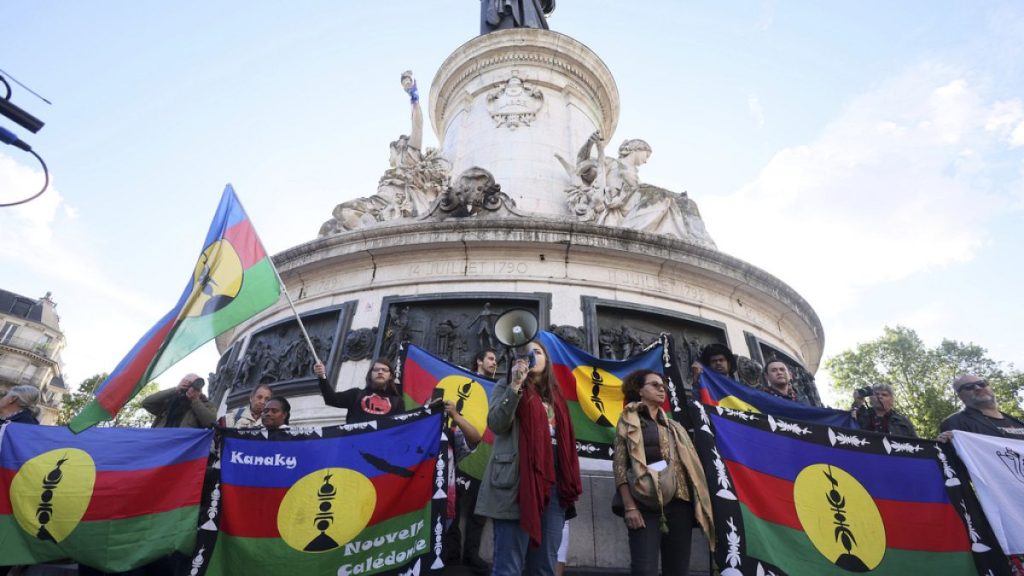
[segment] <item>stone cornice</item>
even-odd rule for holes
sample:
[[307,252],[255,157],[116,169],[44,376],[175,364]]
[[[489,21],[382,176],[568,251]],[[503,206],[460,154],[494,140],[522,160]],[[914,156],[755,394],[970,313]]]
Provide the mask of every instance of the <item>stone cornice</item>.
[[311,241],[276,254],[274,260],[282,275],[286,277],[343,260],[368,256],[372,258],[419,249],[443,247],[447,245],[523,247],[532,246],[556,246],[568,255],[589,252],[608,254],[610,258],[644,259],[661,263],[662,268],[677,268],[711,278],[730,287],[734,294],[745,291],[758,295],[782,310],[777,319],[786,318],[797,326],[807,344],[816,350],[818,358],[808,358],[810,365],[817,365],[824,341],[824,334],[820,320],[808,302],[787,284],[765,271],[730,255],[682,240],[633,230],[531,215],[530,219],[463,219],[434,222],[401,221],[353,231]]

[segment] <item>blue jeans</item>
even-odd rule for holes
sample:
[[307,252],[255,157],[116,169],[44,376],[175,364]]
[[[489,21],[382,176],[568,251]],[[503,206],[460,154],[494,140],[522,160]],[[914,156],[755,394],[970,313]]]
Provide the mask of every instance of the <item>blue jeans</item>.
[[525,573],[531,576],[553,576],[557,553],[561,540],[564,521],[564,511],[560,505],[556,485],[552,487],[548,507],[542,512],[542,540],[539,548],[529,547],[529,535],[521,528],[519,520],[494,520],[494,558],[492,576],[520,576]]

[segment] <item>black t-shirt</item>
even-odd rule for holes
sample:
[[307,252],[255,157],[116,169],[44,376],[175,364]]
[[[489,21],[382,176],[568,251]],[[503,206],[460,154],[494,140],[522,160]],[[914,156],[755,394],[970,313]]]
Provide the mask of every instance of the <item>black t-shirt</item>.
[[1014,438],[1024,439],[1024,427],[1021,422],[1013,418],[1000,418],[998,419],[985,416],[993,425],[1001,430],[1007,437]]
[[326,405],[347,409],[346,423],[356,423],[376,420],[383,417],[398,414],[404,412],[404,403],[401,395],[375,392],[365,389],[350,389],[340,393],[333,390],[325,379],[319,379],[318,383]]

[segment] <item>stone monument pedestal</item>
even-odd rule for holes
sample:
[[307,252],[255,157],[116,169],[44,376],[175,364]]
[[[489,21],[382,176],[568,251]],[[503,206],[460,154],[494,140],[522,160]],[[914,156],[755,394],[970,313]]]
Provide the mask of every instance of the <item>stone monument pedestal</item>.
[[[441,65],[430,88],[430,116],[443,149],[420,151],[401,138],[392,143],[392,161],[375,195],[341,203],[315,239],[273,257],[328,369],[330,383],[338,390],[362,386],[372,357],[396,357],[403,341],[412,343],[453,363],[468,366],[475,352],[494,344],[493,323],[498,314],[512,308],[530,308],[545,327],[595,356],[620,359],[633,355],[666,331],[675,337],[678,366],[688,366],[706,344],[727,344],[741,359],[738,378],[752,386],[761,378],[760,364],[771,355],[787,362],[810,391],[823,348],[823,329],[813,309],[799,294],[767,272],[716,250],[693,199],[642,183],[637,170],[651,155],[650,145],[640,140],[625,141],[616,154],[603,152],[619,117],[619,97],[610,71],[586,46],[564,35],[544,30],[512,29],[479,36],[460,47]],[[241,406],[257,381],[272,376],[275,393],[292,396],[292,422],[297,425],[341,424],[343,411],[324,406],[310,371],[311,363],[287,304],[281,303],[217,339],[223,355],[210,394],[233,387],[227,397],[228,407]],[[624,522],[611,514],[611,460],[581,457],[584,490],[571,531],[569,566],[624,572],[630,564]],[[706,542],[695,532],[693,569],[709,570]],[[414,133],[419,106],[413,103]]]

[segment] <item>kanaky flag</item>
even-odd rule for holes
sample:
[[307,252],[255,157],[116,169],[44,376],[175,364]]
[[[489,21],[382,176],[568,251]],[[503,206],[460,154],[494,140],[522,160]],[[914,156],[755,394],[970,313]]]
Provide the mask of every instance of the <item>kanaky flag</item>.
[[482,479],[483,471],[490,456],[494,438],[492,432],[486,427],[490,395],[496,382],[443,360],[416,346],[410,344],[404,349],[401,376],[406,408],[410,409],[428,404],[434,389],[444,390],[444,399],[456,403],[456,408],[481,434],[482,440],[473,451],[459,462],[458,469],[465,474],[477,480]]
[[610,460],[613,455],[615,428],[624,406],[622,379],[634,370],[649,369],[664,375],[667,385],[666,412],[679,419],[682,415],[681,406],[684,396],[681,382],[674,363],[670,340],[666,338],[646,351],[626,360],[609,360],[597,358],[569,344],[550,332],[541,331],[536,338],[547,348],[553,372],[568,406],[577,442],[578,455],[582,457]]
[[931,575],[1006,574],[1008,566],[965,477],[951,467],[951,456],[936,442],[817,425],[726,408],[697,405],[695,441],[708,480],[717,534],[716,560],[723,576],[786,574],[793,576],[863,573],[886,575],[926,574]]
[[26,565],[68,558],[105,572],[129,571],[175,551],[190,553],[195,539],[199,503],[213,431],[190,429],[96,429],[77,436],[65,428],[9,423],[0,434],[0,565]]
[[318,429],[295,429],[271,432],[264,430],[224,430],[219,474],[211,471],[192,566],[192,575],[287,574],[314,576],[366,574],[434,574],[433,567],[441,567],[443,524],[446,493],[445,470],[439,466],[441,415],[421,410],[376,421]]
[[95,398],[69,424],[69,428],[77,433],[102,421],[111,420],[142,387],[184,357],[207,342],[277,302],[281,289],[275,270],[232,187],[228,185],[225,189],[195,267],[177,304],[154,326],[146,333],[95,392]]
[[859,428],[849,411],[838,410],[830,408],[814,407],[777,397],[745,385],[705,367],[701,374],[698,384],[694,392],[704,404],[764,414],[836,427]]

